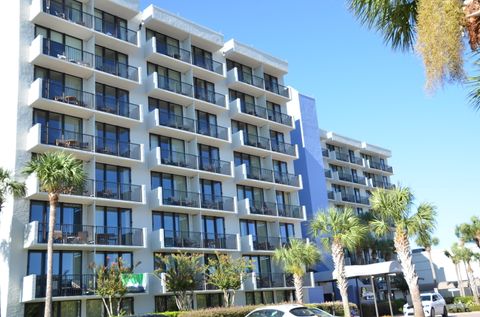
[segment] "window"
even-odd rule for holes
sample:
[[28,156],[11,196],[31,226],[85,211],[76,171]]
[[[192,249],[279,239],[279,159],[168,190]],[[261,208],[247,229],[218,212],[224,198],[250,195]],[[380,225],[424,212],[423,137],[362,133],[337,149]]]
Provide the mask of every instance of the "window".
[[[53,307],[52,316],[55,317],[81,317],[81,301],[55,301],[51,303]],[[44,317],[44,302],[38,302],[36,303],[26,303],[24,311],[24,317]],[[95,317],[100,315],[89,315],[87,309],[87,316]]]
[[155,296],[155,311],[157,312],[174,311],[178,311],[178,308],[176,304],[175,297],[170,295],[171,296],[166,295],[168,296]]
[[216,238],[224,238],[225,232],[225,228],[224,217],[204,216],[202,217],[203,221],[203,227],[207,243],[207,245],[210,240],[214,242]]
[[307,308],[299,307],[300,308],[295,308],[290,310],[290,313],[295,316],[316,316],[314,313]]
[[168,212],[164,212],[152,211],[152,231],[159,230],[164,228],[166,237],[168,236],[173,237],[176,233],[185,232],[189,232],[189,219],[187,214],[176,213]]
[[43,86],[42,97],[61,102],[78,105],[85,105],[81,103],[86,101],[83,96],[82,87],[83,87],[81,78],[69,75],[59,72],[36,66],[34,67],[34,79],[42,78],[43,82]]
[[269,101],[266,102],[266,103],[268,115],[269,120],[272,120],[278,122],[282,122],[282,115],[281,106],[278,104],[273,103]]
[[260,157],[244,153],[236,152],[234,152],[234,160],[235,166],[239,166],[240,165],[245,164],[246,166],[247,171],[251,169],[252,167],[255,171],[255,169],[259,169],[261,168],[261,164]]
[[274,303],[274,295],[273,291],[265,291],[261,292],[257,291],[258,292],[245,292],[246,300],[246,304],[249,305],[272,304]]
[[[156,41],[156,50],[157,52],[177,59],[181,59],[180,48],[180,44],[179,40],[157,32],[147,28],[146,33],[146,39],[148,42],[151,38],[155,37]],[[188,55],[188,63],[189,61],[189,53]]]
[[160,88],[179,93],[183,92],[182,91],[181,83],[182,81],[182,76],[180,72],[158,65],[151,63],[147,63],[147,75],[154,74],[152,73],[156,72],[158,76],[158,84],[159,88]]
[[127,21],[119,17],[105,12],[95,8],[95,30],[120,39],[127,41],[129,40],[128,36]]
[[288,243],[290,239],[295,238],[295,235],[294,224],[290,223],[280,223],[279,226],[280,235],[282,243],[282,244],[286,244]]
[[252,267],[251,271],[256,273],[259,274],[270,274],[271,270],[271,257],[266,255],[244,255],[244,258],[252,263]]
[[252,68],[234,61],[227,59],[227,71],[228,71],[234,68],[237,68],[239,79],[240,81],[248,83],[253,85],[253,72]]
[[130,116],[129,92],[125,90],[100,83],[96,83],[95,87],[96,109],[102,111],[128,117]]
[[100,163],[96,163],[96,188],[97,196],[107,198],[121,199],[125,199],[131,196],[131,190],[130,186],[131,182],[131,172],[130,168],[106,164]]
[[83,128],[82,119],[75,117],[53,112],[36,109],[34,109],[33,116],[33,125],[37,124],[41,124],[42,129],[41,138],[41,143],[62,146],[67,146],[67,139],[73,145],[74,141],[79,147],[83,142],[83,133],[82,135]]
[[185,141],[183,140],[169,137],[152,134],[150,134],[150,149],[154,149],[160,146],[162,154],[162,160],[171,156],[171,153],[184,154],[185,152]]
[[233,101],[239,98],[241,106],[241,110],[242,112],[251,114],[255,115],[255,97],[235,90],[230,89],[229,92],[229,101]]
[[[101,299],[90,299],[86,301],[86,316],[91,317],[106,317],[108,316]],[[121,306],[127,315],[131,315],[134,314],[134,303],[133,298],[129,298],[127,297],[122,300]],[[114,304],[116,308],[116,304],[114,303]]]
[[195,98],[203,100],[212,103],[216,103],[215,90],[215,85],[212,83],[198,78],[194,78],[195,96]]
[[96,266],[109,266],[118,261],[118,258],[121,258],[125,267],[128,267],[133,268],[133,256],[132,252],[116,252],[96,251],[94,260]]
[[117,126],[99,122],[96,122],[96,151],[102,153],[120,156],[123,157],[131,157],[130,140],[130,136],[129,129],[127,128]]
[[278,205],[282,205],[283,206],[287,205],[291,205],[291,197],[289,192],[279,191],[277,189],[276,194],[276,201]]
[[193,64],[209,70],[214,71],[213,59],[212,58],[212,53],[210,52],[194,46],[192,46],[193,56]]
[[204,170],[219,171],[220,171],[221,166],[220,165],[220,159],[219,148],[207,145],[202,144],[198,144],[198,148],[200,168]]
[[218,133],[217,132],[217,119],[216,115],[205,112],[204,111],[196,110],[197,122],[197,133],[205,135],[214,136],[216,137]]
[[[152,111],[158,108],[161,122],[164,122],[164,120],[168,120],[174,119],[176,117],[183,117],[183,107],[180,105],[165,101],[149,97],[149,111]],[[163,121],[162,118],[164,119]]]
[[279,177],[279,176],[288,174],[288,172],[287,163],[282,161],[274,160],[273,161],[273,169],[276,176]]
[[119,52],[97,45],[95,47],[95,65],[96,69],[118,76],[125,78],[130,78],[129,74],[129,70],[128,55]]
[[222,195],[223,197],[222,188],[222,183],[218,181],[209,180],[205,179],[200,179],[201,192],[202,200],[207,206],[209,202],[213,204],[218,201],[222,201]]
[[108,207],[97,206],[95,212],[96,238],[99,244],[114,245],[120,245],[131,241],[132,237],[132,220],[131,209]]
[[[82,205],[62,203],[58,203],[56,210],[56,219],[55,228],[57,240],[63,241],[68,236],[75,236],[78,232],[83,230],[82,221]],[[30,200],[30,222],[35,221],[39,221],[38,243],[47,243],[48,239],[49,204],[47,201],[40,201]]]
[[278,78],[274,76],[264,73],[265,87],[265,89],[276,93],[279,94],[279,87]]
[[241,185],[237,185],[237,196],[238,200],[249,199],[251,204],[254,202],[262,203],[264,202],[264,198],[263,189],[254,187]]
[[244,137],[246,142],[256,142],[258,138],[257,126],[249,124],[234,120],[231,121],[232,127],[232,134],[237,132],[239,131],[243,131]]
[[219,307],[223,305],[223,295],[220,293],[215,293],[213,294],[198,294],[196,295],[197,303],[197,309],[211,308],[215,307]]
[[[81,62],[85,58],[82,50],[83,44],[82,40],[50,29],[35,25],[35,37],[41,34],[44,38],[43,49],[43,53],[55,57],[61,58],[70,61],[77,62]],[[91,64],[94,61],[89,61]]]
[[164,173],[152,172],[151,175],[151,188],[154,189],[162,186],[163,198],[173,196],[177,192],[187,192],[187,181],[185,176],[176,175]]

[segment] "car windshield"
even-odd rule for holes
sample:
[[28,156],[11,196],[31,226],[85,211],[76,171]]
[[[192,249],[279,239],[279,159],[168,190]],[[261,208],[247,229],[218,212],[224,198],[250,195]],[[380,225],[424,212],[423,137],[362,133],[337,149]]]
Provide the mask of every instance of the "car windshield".
[[300,308],[295,308],[291,310],[290,309],[290,313],[294,315],[295,316],[316,316],[312,311],[307,308],[303,307],[298,307]]
[[421,295],[421,301],[430,301],[431,299],[431,295]]

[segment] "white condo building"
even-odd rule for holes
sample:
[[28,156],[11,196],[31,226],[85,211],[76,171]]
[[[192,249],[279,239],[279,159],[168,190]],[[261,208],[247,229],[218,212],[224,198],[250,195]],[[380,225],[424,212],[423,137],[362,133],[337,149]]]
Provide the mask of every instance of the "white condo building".
[[[139,1],[114,0],[20,0],[2,12],[2,20],[13,31],[7,33],[4,70],[8,77],[8,88],[3,90],[4,108],[0,121],[4,134],[0,166],[19,172],[34,155],[51,151],[66,151],[82,161],[89,177],[84,187],[61,195],[55,228],[53,301],[55,316],[70,317],[103,316],[101,300],[95,294],[95,276],[91,264],[108,265],[120,257],[129,265],[140,263],[135,269],[137,284],[131,286],[123,307],[129,313],[142,313],[174,309],[174,301],[164,282],[151,274],[160,265],[155,255],[181,251],[204,254],[204,261],[218,252],[251,258],[255,266],[236,297],[238,305],[278,302],[292,299],[293,281],[272,259],[273,250],[293,239],[302,237],[301,222],[306,220],[305,208],[300,205],[298,191],[302,189],[302,176],[295,174],[293,161],[298,158],[297,146],[291,144],[290,133],[296,128],[289,107],[297,104],[283,80],[289,68],[286,62],[234,40],[225,41],[221,34],[153,6],[139,12]],[[35,176],[25,179],[29,190],[25,199],[9,199],[0,213],[0,316],[42,316],[44,302],[48,200]],[[388,151],[326,133],[322,138],[331,172],[329,183],[332,204],[350,204],[367,210],[369,206],[361,203],[370,188],[389,183]],[[197,308],[221,305],[222,294],[201,281],[192,303]],[[305,279],[306,287],[313,284],[310,272]]]

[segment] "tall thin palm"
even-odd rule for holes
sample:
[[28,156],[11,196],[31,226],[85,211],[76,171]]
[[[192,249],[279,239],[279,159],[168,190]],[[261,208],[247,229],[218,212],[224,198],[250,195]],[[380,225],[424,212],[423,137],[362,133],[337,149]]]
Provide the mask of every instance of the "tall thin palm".
[[417,237],[416,242],[417,245],[423,247],[427,253],[433,280],[434,287],[437,288],[437,281],[436,272],[433,263],[431,252],[432,246],[436,246],[439,242],[438,238],[432,236],[429,231],[425,231],[420,233]]
[[475,260],[475,255],[473,251],[461,244],[454,243],[451,248],[451,252],[456,259],[462,261],[466,269],[467,278],[473,295],[474,300],[476,304],[480,304],[478,289],[476,285],[475,280],[473,276],[473,270],[471,266],[472,260]]
[[23,173],[27,175],[35,174],[39,181],[43,190],[47,192],[50,206],[49,211],[48,238],[47,251],[47,269],[46,292],[45,308],[44,317],[51,317],[52,313],[52,283],[53,261],[53,233],[56,220],[56,207],[59,200],[60,194],[69,193],[76,189],[82,188],[85,180],[85,173],[82,162],[76,159],[72,155],[61,152],[50,152],[36,157],[29,162],[24,169]]
[[315,264],[320,260],[321,256],[320,252],[315,245],[299,240],[295,239],[290,241],[289,245],[275,250],[274,257],[275,261],[283,263],[285,271],[288,273],[293,274],[297,303],[303,303],[303,277],[306,272],[306,268]]
[[459,266],[461,262],[461,260],[458,254],[454,254],[454,253],[447,250],[443,252],[446,256],[450,258],[455,267],[457,278],[457,284],[460,291],[460,296],[465,296],[465,290],[463,286],[463,280],[461,274],[461,270]]
[[26,190],[25,183],[17,181],[13,179],[9,171],[5,169],[0,167],[0,212],[6,200],[7,195],[11,195],[16,198],[20,198],[25,196]]
[[471,223],[465,223],[458,225],[455,229],[455,233],[460,240],[464,242],[475,242],[478,248],[479,247],[480,249],[480,218],[476,216],[472,216],[470,220],[471,220]]
[[354,250],[361,242],[368,231],[367,227],[361,221],[353,212],[349,207],[343,211],[338,210],[335,208],[331,208],[327,211],[319,211],[311,223],[310,228],[314,237],[322,237],[322,241],[326,248],[331,248],[336,274],[337,283],[342,299],[344,310],[344,316],[351,317],[350,312],[347,289],[348,286],[345,272],[344,253],[344,249]]
[[393,230],[394,234],[394,241],[395,249],[403,271],[405,279],[408,285],[414,308],[415,317],[423,317],[424,315],[419,292],[418,279],[412,260],[409,238],[416,237],[420,233],[424,231],[432,232],[435,227],[435,223],[436,210],[434,206],[427,203],[423,203],[418,206],[416,212],[412,213],[413,196],[409,188],[405,187],[397,187],[391,190],[377,189],[372,192],[370,199],[372,210],[375,218],[371,223],[372,230],[380,236],[384,236]]

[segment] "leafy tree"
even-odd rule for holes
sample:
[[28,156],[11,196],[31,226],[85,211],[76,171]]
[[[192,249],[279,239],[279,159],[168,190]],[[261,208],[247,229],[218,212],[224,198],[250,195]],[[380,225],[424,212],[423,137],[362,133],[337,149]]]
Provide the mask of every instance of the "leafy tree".
[[275,261],[283,263],[285,272],[293,274],[297,303],[303,303],[303,277],[306,272],[306,268],[315,264],[320,260],[321,256],[320,252],[316,246],[299,239],[294,239],[289,242],[289,244],[280,248],[276,249],[273,257]]
[[377,235],[384,236],[393,231],[395,249],[404,274],[405,279],[408,285],[414,307],[415,316],[420,317],[424,316],[418,283],[418,275],[416,274],[412,260],[409,238],[415,237],[424,231],[431,232],[435,227],[436,210],[434,206],[428,203],[423,203],[419,205],[415,213],[412,212],[413,196],[409,188],[405,187],[398,187],[388,190],[379,188],[373,191],[370,199],[372,210],[375,218],[371,223],[371,228]]
[[180,253],[163,256],[161,255],[157,255],[157,256],[165,267],[154,271],[154,274],[162,280],[161,273],[164,273],[166,286],[169,291],[173,292],[179,310],[190,310],[193,296],[193,292],[197,287],[201,281],[201,278],[205,272],[205,267],[201,265],[200,260],[203,256],[200,254],[194,254]]
[[245,279],[247,272],[252,267],[251,262],[242,257],[234,259],[229,255],[216,253],[216,258],[209,258],[208,263],[208,275],[207,280],[208,284],[212,285],[223,291],[224,297],[224,307],[233,307],[236,290],[240,289],[242,284]]
[[327,212],[319,211],[311,223],[310,227],[314,237],[323,236],[322,241],[326,248],[331,249],[336,273],[337,283],[342,299],[344,310],[345,317],[351,317],[350,312],[347,289],[348,285],[347,279],[345,274],[344,249],[354,250],[366,236],[368,229],[354,213],[350,207],[341,212],[335,208],[330,208]]
[[133,269],[124,265],[124,262],[120,256],[117,261],[108,266],[99,266],[95,268],[96,276],[96,284],[95,294],[101,296],[106,312],[109,317],[118,316],[122,316],[126,313],[122,308],[122,302],[128,290],[123,278],[127,274],[131,274]]
[[473,275],[473,270],[471,266],[471,262],[476,259],[474,252],[465,246],[454,243],[451,248],[451,252],[454,258],[458,261],[458,260],[464,263],[466,269],[467,277],[474,298],[475,304],[480,304],[479,294],[478,292],[478,288],[475,282],[475,279]]
[[475,242],[478,248],[479,247],[480,249],[480,218],[477,216],[472,216],[471,219],[471,223],[465,223],[458,225],[455,229],[455,233],[460,240],[464,242]]
[[435,268],[434,267],[431,252],[432,246],[436,246],[439,242],[438,238],[432,236],[429,231],[423,231],[425,232],[420,232],[417,237],[416,242],[417,245],[423,247],[427,253],[428,257],[434,285],[435,289],[438,286]]
[[24,197],[26,192],[26,188],[25,183],[14,180],[11,175],[9,171],[5,169],[0,167],[0,212],[5,202],[7,195],[13,195],[13,197],[18,198]]
[[46,291],[45,308],[44,317],[52,317],[52,284],[53,262],[53,234],[56,218],[56,208],[61,194],[69,194],[75,189],[82,187],[85,181],[85,173],[82,162],[76,159],[70,154],[63,152],[51,152],[39,155],[26,164],[23,173],[27,175],[36,174],[43,190],[47,192],[50,206],[49,211],[48,237],[47,250],[47,270]]

